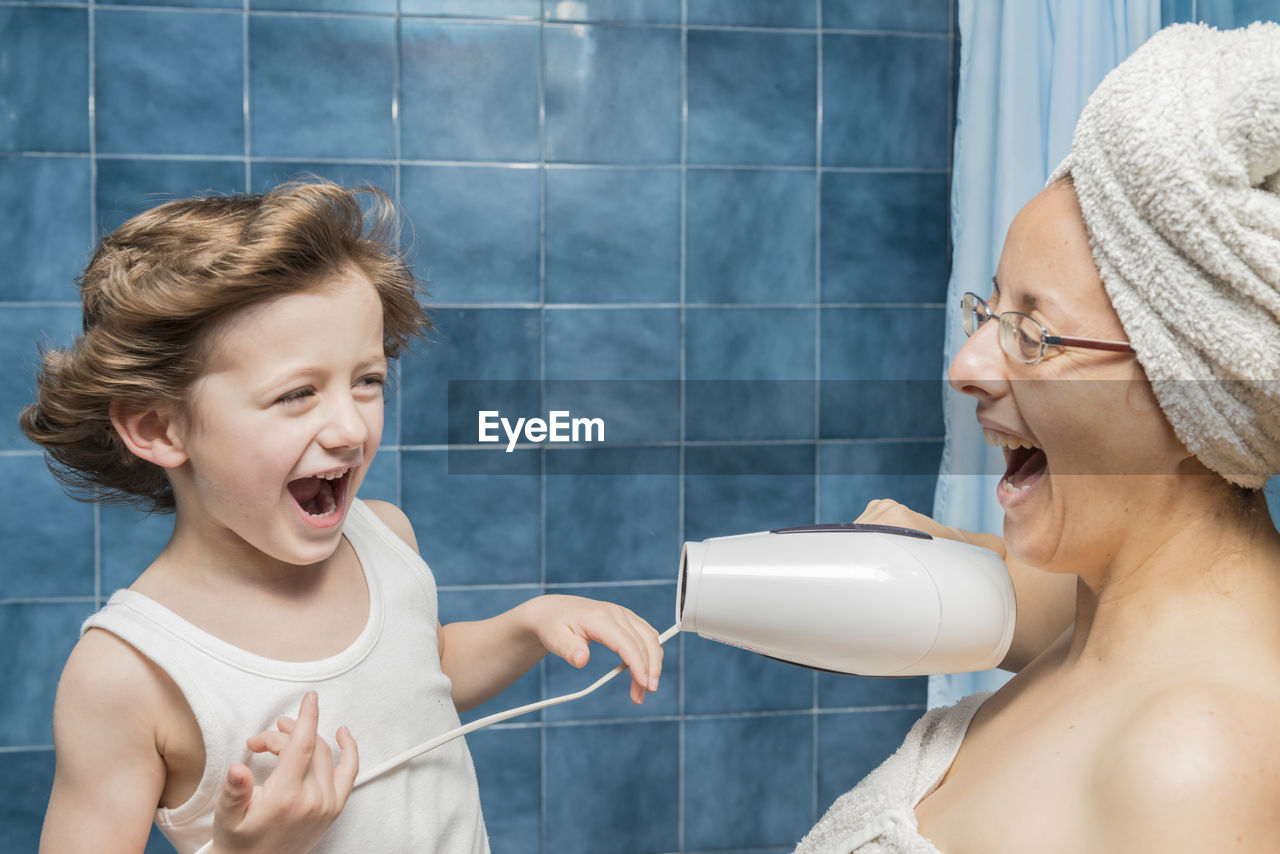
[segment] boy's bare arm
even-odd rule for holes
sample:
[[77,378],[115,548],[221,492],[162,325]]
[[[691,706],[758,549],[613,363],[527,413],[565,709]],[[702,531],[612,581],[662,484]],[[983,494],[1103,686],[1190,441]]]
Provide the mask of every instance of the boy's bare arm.
[[[615,604],[571,596],[539,596],[489,620],[451,623],[439,628],[439,648],[442,669],[452,680],[452,699],[461,712],[470,709],[497,695],[540,661],[550,651],[579,668],[589,660],[589,641],[596,641],[617,652],[628,665],[632,675],[631,698],[640,704],[647,692],[656,690],[661,670],[662,652],[655,629],[631,611]],[[368,501],[369,508],[416,552],[417,545],[411,524],[400,508],[384,502]]]
[[40,844],[40,854],[56,854],[87,851],[136,854],[144,850],[165,781],[165,763],[157,751],[154,729],[147,712],[161,687],[148,664],[117,639],[101,631],[89,631],[76,646],[63,671],[54,709],[55,777]]
[[452,698],[460,710],[471,708],[500,693],[550,652],[581,669],[590,659],[589,642],[597,642],[616,652],[630,668],[632,701],[641,704],[648,692],[657,690],[663,655],[657,633],[649,623],[621,605],[574,596],[546,595],[535,597],[487,621],[449,623],[439,631],[442,668],[453,683]]

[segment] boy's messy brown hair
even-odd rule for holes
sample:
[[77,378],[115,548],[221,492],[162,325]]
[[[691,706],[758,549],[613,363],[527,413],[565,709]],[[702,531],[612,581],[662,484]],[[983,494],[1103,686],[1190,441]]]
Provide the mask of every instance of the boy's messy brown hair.
[[347,269],[356,268],[374,285],[383,306],[384,350],[388,360],[396,358],[413,337],[430,329],[415,277],[395,245],[397,221],[394,203],[381,190],[368,186],[355,191],[318,181],[281,185],[264,194],[209,197],[169,202],[133,217],[101,241],[80,280],[84,330],[70,349],[45,351],[36,379],[36,400],[19,416],[23,433],[46,450],[51,470],[75,498],[137,504],[149,510],[173,510],[174,496],[162,468],[133,456],[116,432],[109,416],[113,401],[131,408],[160,406],[185,407],[187,392],[201,373],[207,331],[237,311],[279,296],[306,290]]

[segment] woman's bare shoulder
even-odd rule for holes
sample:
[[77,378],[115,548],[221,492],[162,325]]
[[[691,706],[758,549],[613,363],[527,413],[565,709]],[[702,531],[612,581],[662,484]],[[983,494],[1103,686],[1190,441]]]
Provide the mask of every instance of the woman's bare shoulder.
[[1269,690],[1265,679],[1257,687],[1214,681],[1191,681],[1136,695],[1139,699],[1128,708],[1118,711],[1095,757],[1090,801],[1097,820],[1096,827],[1109,850],[1132,853],[1230,850],[1238,853],[1280,851],[1280,765],[1280,692]]

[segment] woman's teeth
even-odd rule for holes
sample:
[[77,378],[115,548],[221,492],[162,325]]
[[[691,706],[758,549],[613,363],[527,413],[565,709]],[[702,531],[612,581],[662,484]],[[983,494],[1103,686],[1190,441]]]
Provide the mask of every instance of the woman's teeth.
[[983,433],[986,443],[991,446],[1013,450],[1021,448],[1034,449],[1039,447],[1020,437],[984,428]]

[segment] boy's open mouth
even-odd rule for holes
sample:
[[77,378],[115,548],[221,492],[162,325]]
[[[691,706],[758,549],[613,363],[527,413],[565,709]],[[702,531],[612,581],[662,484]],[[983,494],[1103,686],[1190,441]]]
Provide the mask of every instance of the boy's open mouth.
[[331,516],[344,501],[351,468],[347,468],[314,476],[305,477],[292,481],[288,484],[288,490],[303,512],[312,518],[321,519]]

